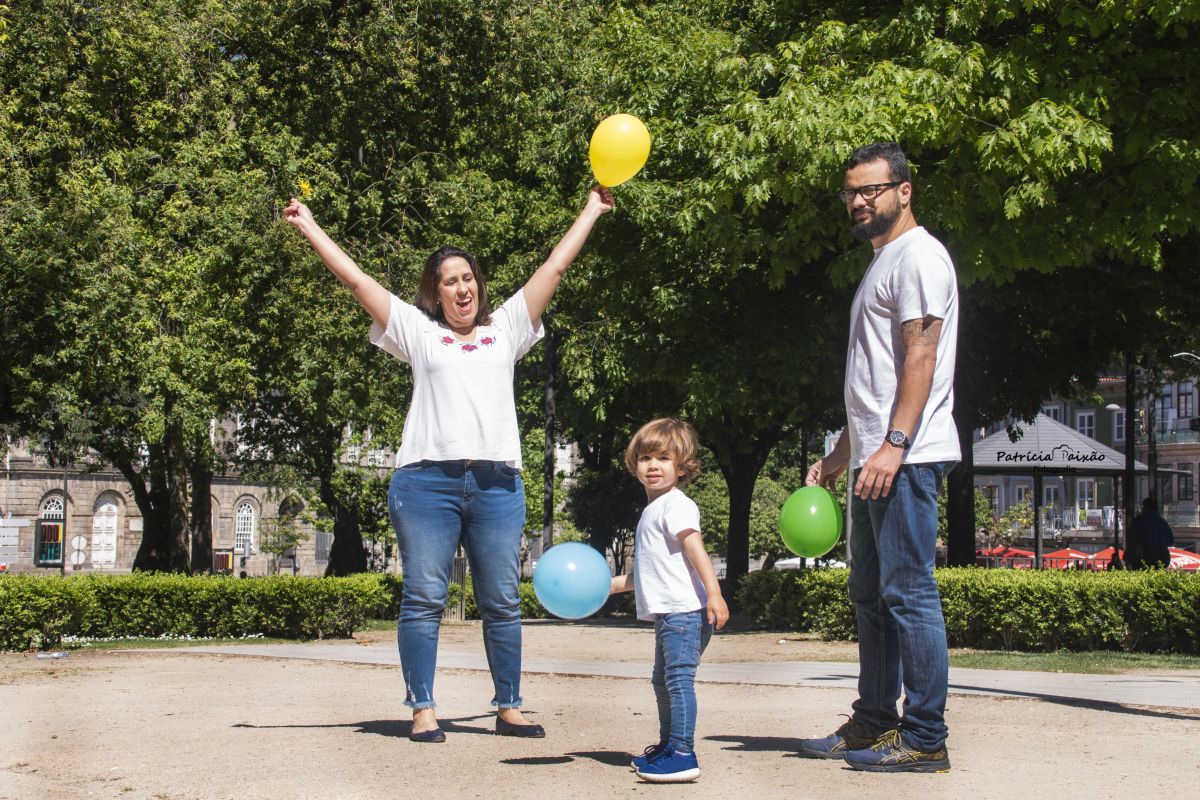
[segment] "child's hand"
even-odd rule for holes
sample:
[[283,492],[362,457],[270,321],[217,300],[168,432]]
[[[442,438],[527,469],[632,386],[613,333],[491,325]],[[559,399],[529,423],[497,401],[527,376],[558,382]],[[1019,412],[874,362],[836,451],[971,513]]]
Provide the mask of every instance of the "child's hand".
[[722,629],[728,620],[729,614],[727,605],[723,598],[720,594],[709,595],[707,606],[707,613],[709,622],[718,630]]

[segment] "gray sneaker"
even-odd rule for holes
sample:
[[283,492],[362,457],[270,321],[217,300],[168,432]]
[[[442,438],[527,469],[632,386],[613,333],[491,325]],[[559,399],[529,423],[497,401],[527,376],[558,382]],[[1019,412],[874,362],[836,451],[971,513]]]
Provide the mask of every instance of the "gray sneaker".
[[801,757],[829,759],[842,759],[848,751],[867,749],[876,744],[880,737],[872,736],[869,731],[853,719],[849,719],[833,733],[823,738],[807,739],[801,740],[798,753]]

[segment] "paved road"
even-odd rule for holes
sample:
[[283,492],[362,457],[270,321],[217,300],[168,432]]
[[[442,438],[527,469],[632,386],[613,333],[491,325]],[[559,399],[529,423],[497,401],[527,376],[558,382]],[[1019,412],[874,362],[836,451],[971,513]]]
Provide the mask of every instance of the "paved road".
[[[1193,671],[1102,675],[951,668],[950,689],[952,693],[1014,697],[1074,704],[1115,704],[1200,709],[1200,673]],[[775,661],[771,662],[701,663],[698,681],[760,685],[855,688],[858,664],[845,662]],[[395,644],[313,643],[208,646],[180,649],[200,653],[377,664],[399,664]],[[639,662],[580,661],[564,659],[542,660],[525,658],[522,672],[646,679],[649,666]],[[445,669],[488,670],[483,654],[442,647],[438,654],[438,666]]]

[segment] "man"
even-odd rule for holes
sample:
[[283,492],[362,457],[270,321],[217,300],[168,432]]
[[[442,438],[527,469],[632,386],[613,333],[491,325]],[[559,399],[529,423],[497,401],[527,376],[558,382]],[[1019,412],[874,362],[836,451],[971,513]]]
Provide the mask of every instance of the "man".
[[[826,738],[802,740],[800,751],[806,757],[841,758],[852,768],[871,771],[945,772],[949,769],[944,712],[948,688],[948,652],[939,594],[933,575],[937,529],[937,497],[943,476],[961,456],[952,411],[958,312],[956,275],[947,250],[915,221],[912,208],[913,188],[907,158],[896,143],[877,143],[858,148],[849,159],[840,198],[845,202],[854,236],[873,245],[875,253],[853,301],[845,383],[847,425],[833,450],[809,470],[806,483],[831,485],[842,472],[852,466],[850,599],[856,607],[860,662],[859,693],[850,720]],[[902,715],[896,714],[902,679],[905,695]]]
[[1142,503],[1142,513],[1135,516],[1130,526],[1126,544],[1126,551],[1133,568],[1149,568],[1154,567],[1167,568],[1170,564],[1171,557],[1169,548],[1174,544],[1173,532],[1163,517],[1158,513],[1156,499],[1152,496],[1147,496]]

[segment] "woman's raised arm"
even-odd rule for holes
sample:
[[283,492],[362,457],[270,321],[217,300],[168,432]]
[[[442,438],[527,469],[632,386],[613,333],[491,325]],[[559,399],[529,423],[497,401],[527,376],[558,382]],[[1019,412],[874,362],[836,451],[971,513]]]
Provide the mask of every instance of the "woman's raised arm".
[[324,263],[340,282],[351,290],[359,303],[377,324],[386,328],[390,311],[390,293],[374,279],[361,270],[355,262],[332,240],[315,221],[308,207],[294,197],[284,212],[285,220],[299,230],[311,244]]
[[608,189],[600,186],[594,186],[590,192],[584,209],[551,253],[547,260],[542,264],[524,286],[524,296],[529,315],[534,328],[538,327],[542,315],[557,289],[566,270],[577,256],[596,222],[602,215],[614,209],[614,201]]

